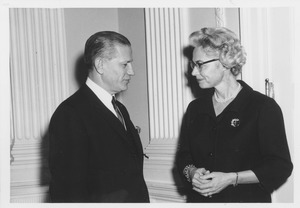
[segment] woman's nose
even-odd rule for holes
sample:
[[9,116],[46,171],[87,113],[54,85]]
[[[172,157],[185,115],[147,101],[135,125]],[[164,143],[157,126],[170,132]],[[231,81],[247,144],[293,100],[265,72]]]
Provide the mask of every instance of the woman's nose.
[[192,73],[190,73],[194,76],[198,75],[199,73],[199,71],[196,66],[192,69]]

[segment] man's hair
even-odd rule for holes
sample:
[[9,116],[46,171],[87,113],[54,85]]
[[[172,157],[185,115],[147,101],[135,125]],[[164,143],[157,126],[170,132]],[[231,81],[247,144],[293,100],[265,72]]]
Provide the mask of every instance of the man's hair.
[[110,59],[114,58],[115,51],[115,47],[116,45],[120,45],[131,46],[131,44],[129,40],[124,36],[116,32],[112,31],[102,31],[94,34],[86,41],[84,55],[84,61],[87,66],[89,70],[93,69],[95,60],[98,56],[102,59],[110,60]]

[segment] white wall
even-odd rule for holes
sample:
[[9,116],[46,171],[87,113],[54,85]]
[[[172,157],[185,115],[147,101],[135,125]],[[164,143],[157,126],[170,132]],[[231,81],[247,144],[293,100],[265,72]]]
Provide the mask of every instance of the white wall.
[[[284,118],[287,137],[292,159],[294,162],[294,130],[295,126],[294,122],[295,108],[295,81],[294,74],[298,65],[295,64],[296,57],[295,50],[296,41],[295,32],[296,27],[295,22],[295,10],[291,7],[284,7],[272,8],[241,8],[241,25],[242,43],[245,47],[247,54],[247,62],[243,70],[243,79],[256,90],[265,93],[265,79],[267,78],[274,83],[275,99],[280,106],[282,110]],[[294,202],[294,197],[293,191],[294,187],[294,173],[288,180],[288,181],[274,193],[272,197],[274,202]]]
[[67,42],[68,72],[70,82],[70,94],[76,91],[82,82],[83,82],[84,72],[83,54],[86,40],[92,35],[97,32],[106,30],[119,31],[118,16],[118,9],[90,8],[64,8],[65,18],[66,42]]
[[120,99],[125,105],[130,114],[131,119],[135,125],[140,127],[141,131],[140,135],[143,147],[146,147],[149,143],[149,126],[148,103],[147,84],[146,51],[145,28],[144,9],[140,8],[131,8],[127,9],[118,9],[119,32],[127,37],[130,41],[132,45],[133,55],[133,69],[135,73],[130,82],[128,90],[121,94]]

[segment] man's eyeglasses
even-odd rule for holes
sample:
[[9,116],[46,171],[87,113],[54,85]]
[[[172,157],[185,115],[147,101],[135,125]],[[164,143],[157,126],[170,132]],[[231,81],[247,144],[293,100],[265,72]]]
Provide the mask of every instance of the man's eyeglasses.
[[211,59],[213,60],[209,60],[204,62],[197,61],[195,62],[191,60],[190,63],[191,68],[194,69],[195,65],[198,69],[201,69],[202,65],[212,62],[220,60],[218,59]]

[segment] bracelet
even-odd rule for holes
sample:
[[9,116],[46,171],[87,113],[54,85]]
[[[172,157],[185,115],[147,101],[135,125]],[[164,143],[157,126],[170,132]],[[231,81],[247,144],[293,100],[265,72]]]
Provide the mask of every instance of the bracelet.
[[232,185],[235,187],[238,185],[238,178],[239,176],[237,171],[236,173],[236,177],[235,184]]
[[196,168],[193,164],[189,164],[191,165],[188,165],[184,168],[183,173],[185,177],[186,177],[188,182],[191,182],[191,179],[189,175],[189,170],[192,168]]

